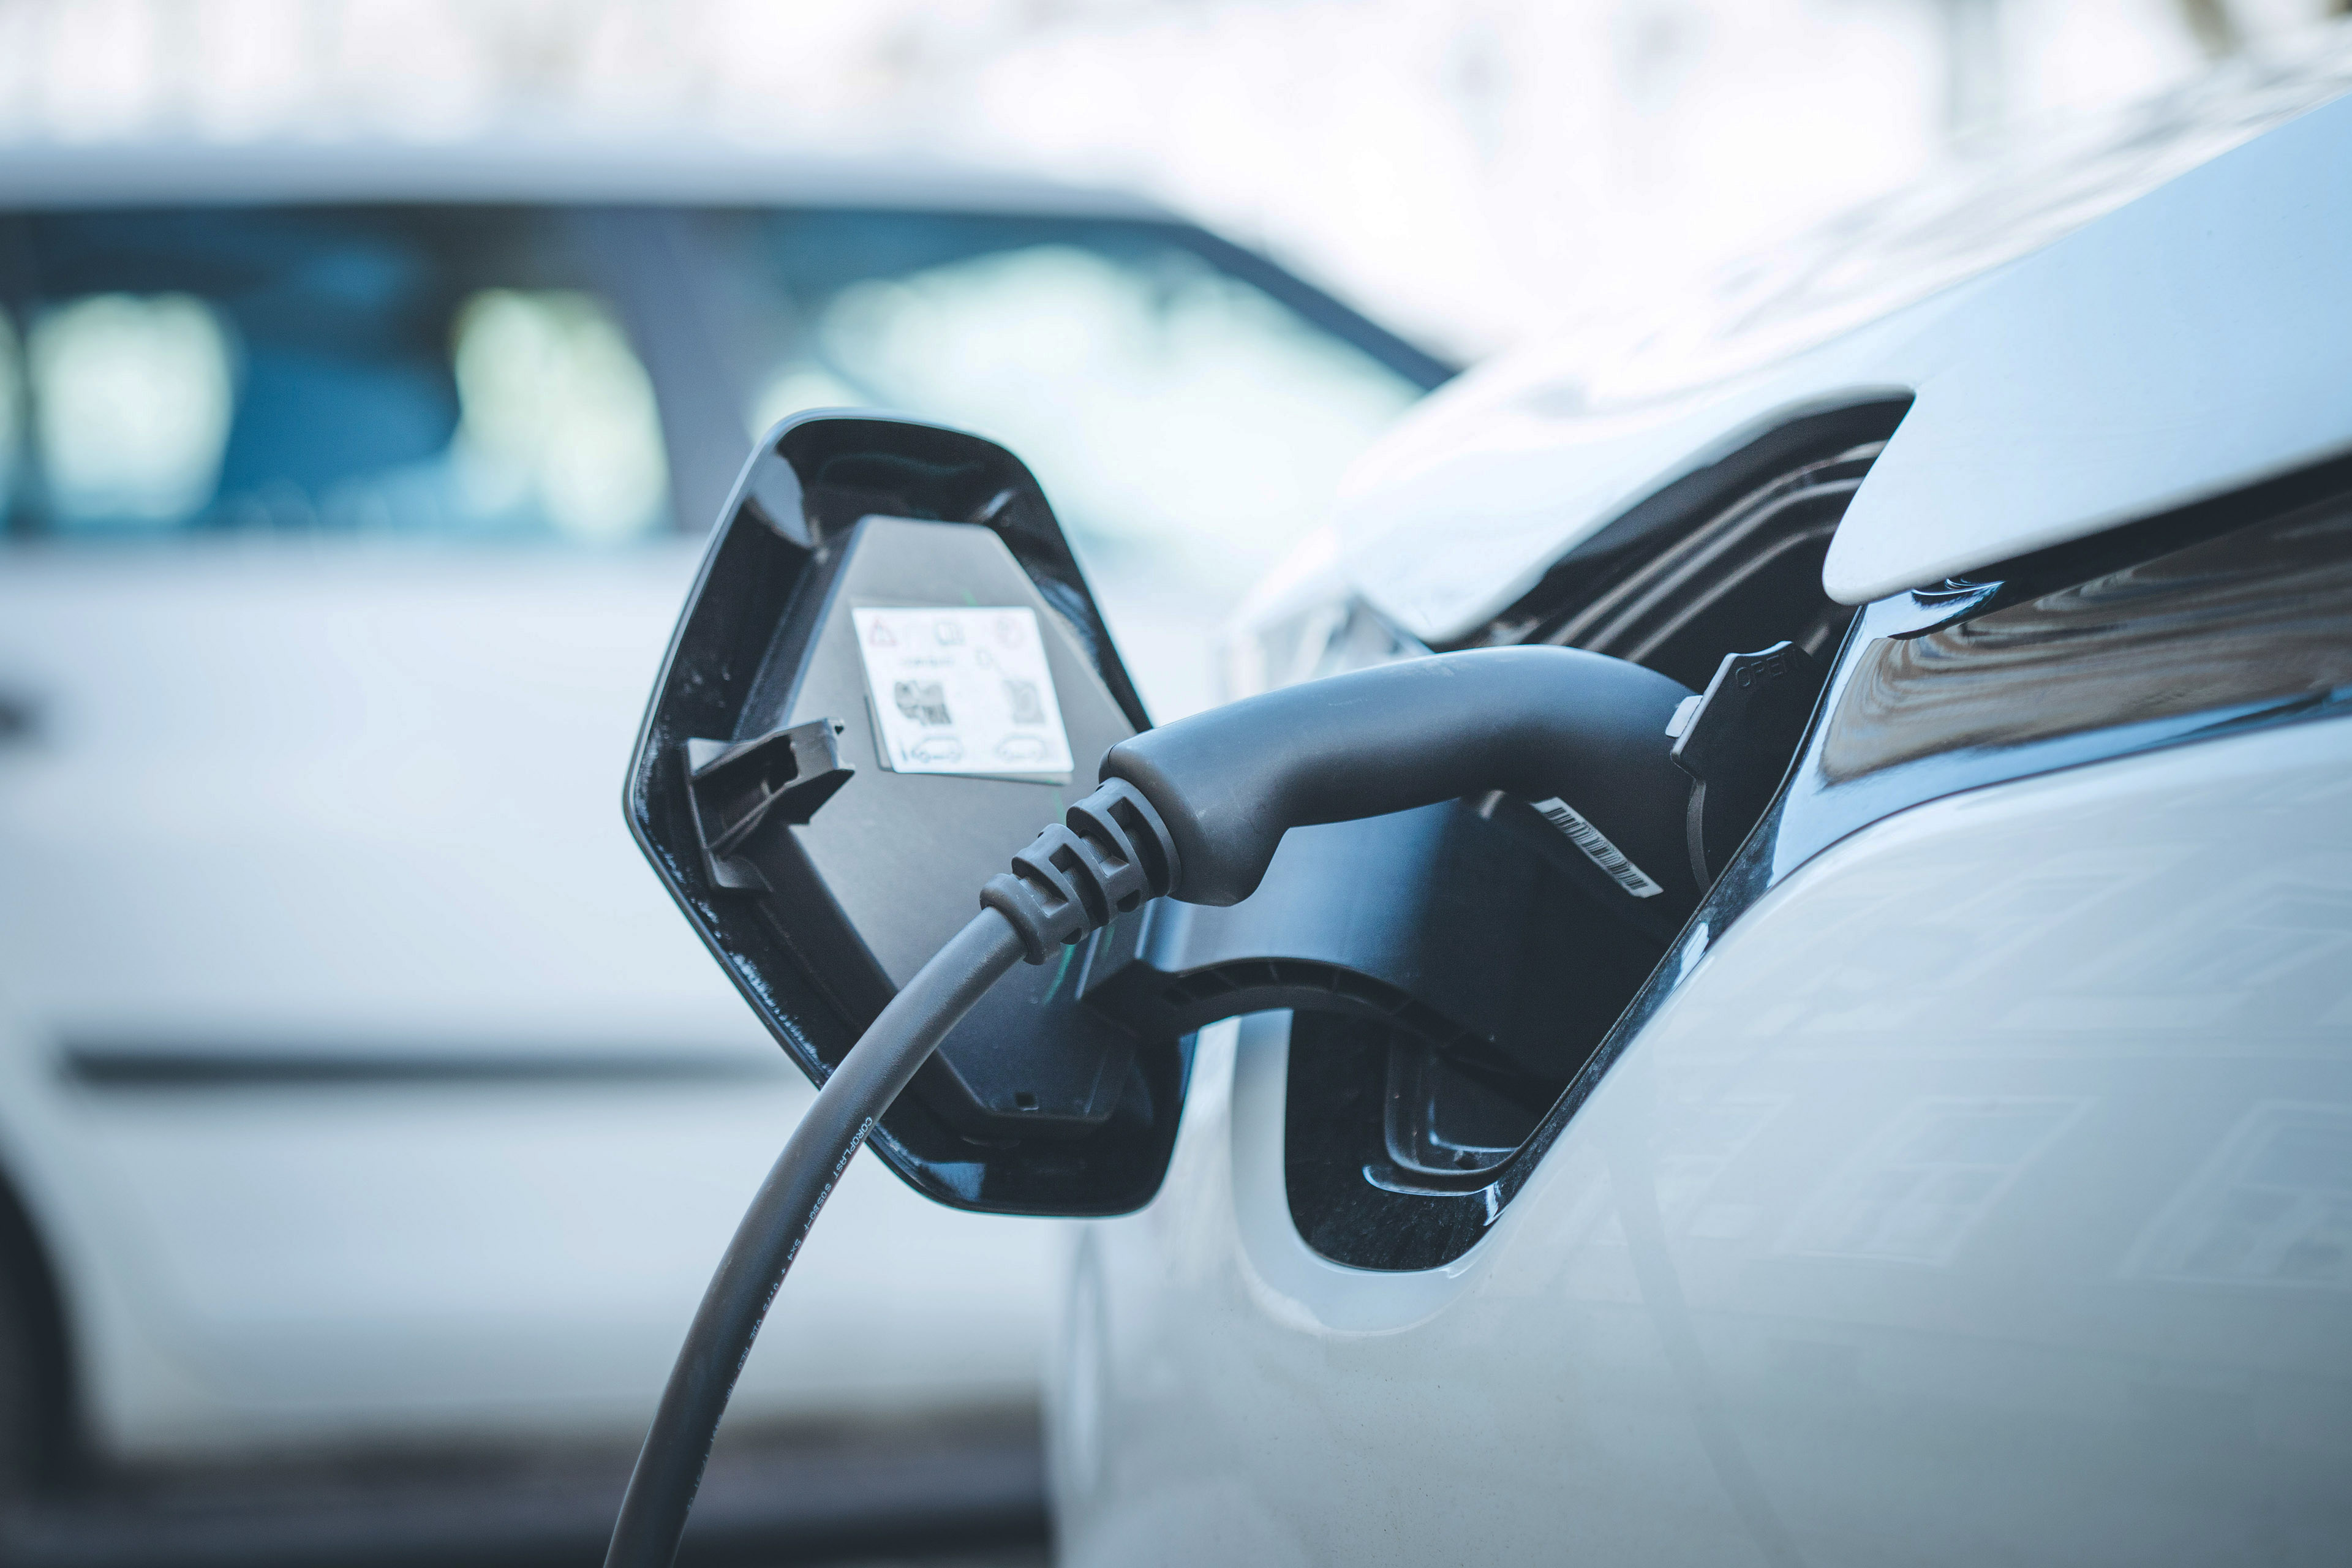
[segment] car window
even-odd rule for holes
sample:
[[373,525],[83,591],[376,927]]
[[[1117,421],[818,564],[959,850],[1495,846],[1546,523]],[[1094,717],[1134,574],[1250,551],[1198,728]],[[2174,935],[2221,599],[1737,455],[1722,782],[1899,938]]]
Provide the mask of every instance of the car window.
[[667,520],[667,461],[651,381],[602,285],[593,248],[563,213],[496,210],[310,210],[64,214],[18,219],[0,232],[6,324],[0,374],[6,387],[9,521],[12,532],[126,539],[223,530],[375,531],[611,541],[646,533]]
[[744,417],[751,429],[806,406],[885,405],[980,431],[1005,443],[1034,468],[1067,526],[1099,551],[1132,546],[1247,570],[1316,521],[1345,466],[1424,389],[1421,382],[1226,268],[1197,232],[1163,225],[946,215],[774,213],[731,226],[722,248],[762,285],[748,292],[731,339],[753,347]]
[[203,300],[177,292],[145,296],[110,292],[77,299],[43,312],[30,323],[24,373],[35,394],[31,438],[55,514],[75,525],[86,520],[167,521],[194,510],[216,486],[232,397],[230,344],[220,321]]
[[0,458],[11,533],[124,540],[253,530],[621,542],[678,523],[703,526],[753,433],[812,405],[881,406],[971,428],[1003,440],[1034,466],[1067,524],[1097,558],[1121,551],[1245,575],[1311,526],[1346,464],[1444,370],[1260,261],[1185,226],[1167,222],[884,210],[628,209],[412,205],[50,213],[0,219]]

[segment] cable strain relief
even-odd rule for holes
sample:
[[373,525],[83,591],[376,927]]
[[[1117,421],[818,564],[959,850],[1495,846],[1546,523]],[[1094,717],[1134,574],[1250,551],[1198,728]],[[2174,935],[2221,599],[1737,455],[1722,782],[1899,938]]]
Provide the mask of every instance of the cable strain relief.
[[1018,934],[1027,963],[1043,963],[1055,947],[1070,944],[1171,889],[1180,867],[1173,842],[1159,815],[1130,784],[1113,780],[1068,810],[1066,825],[1050,826],[1012,860],[1011,872],[992,878],[980,891],[981,905],[999,911]]
[[[1066,812],[1066,826],[1082,837],[1092,840],[1134,867],[1140,879],[1130,888],[1125,883],[1113,901],[1120,911],[1130,910],[1145,899],[1168,895],[1181,879],[1181,865],[1175,841],[1157,809],[1134,784],[1113,777]],[[1140,896],[1127,900],[1129,890]]]
[[1042,965],[1049,952],[1064,940],[1060,932],[1065,922],[1055,918],[1055,910],[1029,883],[1013,875],[1000,873],[984,883],[978,899],[982,907],[997,910],[1013,930],[1021,942],[1025,963]]

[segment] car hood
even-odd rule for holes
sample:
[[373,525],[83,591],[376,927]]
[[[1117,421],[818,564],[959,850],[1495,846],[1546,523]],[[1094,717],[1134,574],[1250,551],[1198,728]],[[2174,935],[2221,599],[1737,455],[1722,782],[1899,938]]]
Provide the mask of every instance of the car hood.
[[1439,643],[1465,637],[1514,602],[1553,563],[1644,498],[1795,417],[1907,396],[1912,407],[1853,500],[1824,568],[1829,592],[1853,604],[1966,572],[2317,461],[2352,447],[2352,292],[2341,288],[2341,260],[2352,238],[2351,32],[2289,65],[2250,62],[2139,110],[1979,162],[1838,221],[1761,261],[1737,268],[1664,324],[1540,342],[1490,362],[1433,396],[1359,465],[1343,487],[1334,520],[1343,570],[1365,599],[1418,638]]

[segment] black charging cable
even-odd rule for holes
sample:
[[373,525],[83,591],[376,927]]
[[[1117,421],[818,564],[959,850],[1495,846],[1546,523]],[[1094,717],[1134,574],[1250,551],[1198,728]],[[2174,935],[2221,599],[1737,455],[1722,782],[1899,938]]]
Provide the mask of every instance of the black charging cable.
[[745,1214],[693,1319],[628,1485],[605,1561],[606,1568],[671,1568],[724,1409],[769,1306],[824,1203],[879,1118],[948,1032],[1016,961],[1036,963],[1155,897],[1231,905],[1255,890],[1287,828],[1374,816],[1497,789],[1535,802],[1573,795],[1575,810],[1619,853],[1653,867],[1681,910],[1696,902],[1682,845],[1689,779],[1672,763],[1665,724],[1690,691],[1667,677],[1601,655],[1542,647],[1476,650],[1402,662],[1270,692],[1135,736],[1105,754],[1102,785],[1042,834],[980,892],[983,909],[897,994],[827,1079]]
[[605,1561],[613,1568],[667,1568],[673,1561],[725,1406],[775,1293],[841,1174],[878,1119],[955,1023],[1022,955],[1021,941],[1012,926],[993,910],[983,910],[940,951],[888,1005],[831,1075],[791,1136],[737,1228],[696,1312],[628,1483]]
[[1033,963],[1169,889],[1180,868],[1172,840],[1157,812],[1131,784],[1114,779],[1068,811],[1065,825],[1049,827],[982,890],[982,910],[940,950],[892,999],[827,1079],[748,1208],[692,1321],[631,1477],[605,1560],[608,1568],[667,1568],[673,1562],[725,1407],[774,1295],[840,1176],[877,1121],[950,1030],[1001,976],[1024,957]]

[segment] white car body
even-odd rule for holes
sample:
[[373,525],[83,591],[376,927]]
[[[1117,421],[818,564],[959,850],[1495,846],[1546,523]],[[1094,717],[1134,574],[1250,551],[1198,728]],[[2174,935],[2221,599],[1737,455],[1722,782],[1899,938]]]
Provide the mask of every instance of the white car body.
[[[2279,598],[2269,613],[2334,649],[2294,714],[2242,704],[2194,732],[2130,710],[2080,722],[2012,766],[2002,723],[2032,730],[2042,689],[2012,687],[1972,736],[1905,755],[1944,783],[1839,763],[1870,679],[1890,668],[1921,616],[2020,563],[2112,545],[2309,480],[2339,489],[2352,438],[2352,114],[2339,58],[2280,87],[2222,142],[2285,122],[2021,256],[1979,245],[1987,269],[1808,344],[1801,321],[1766,363],[1738,363],[1614,401],[1559,350],[1531,349],[1465,376],[1364,462],[1320,546],[1265,589],[1235,633],[1244,679],[1290,679],[1374,658],[1597,626],[1559,564],[1595,539],[1673,537],[1678,496],[1779,431],[1842,409],[1885,408],[1815,581],[1833,601],[1866,605],[1781,801],[1743,853],[1748,892],[1700,909],[1601,1052],[1540,1127],[1518,1184],[1486,1186],[1463,1244],[1410,1265],[1369,1263],[1411,1220],[1368,1222],[1329,1245],[1294,1184],[1303,1107],[1289,1016],[1265,1015],[1203,1032],[1171,1175],[1148,1209],[1089,1226],[1078,1245],[1048,1415],[1060,1545],[1072,1564],[1526,1563],[1835,1563],[2338,1562],[2352,1518],[2352,724],[2342,709],[2352,654],[2341,597]],[[1876,778],[1883,795],[1809,832],[1801,810]],[[2186,619],[2134,655],[2145,665],[2199,635]],[[2101,581],[2120,626],[2132,568]],[[1521,613],[1558,581],[1570,608]]]

